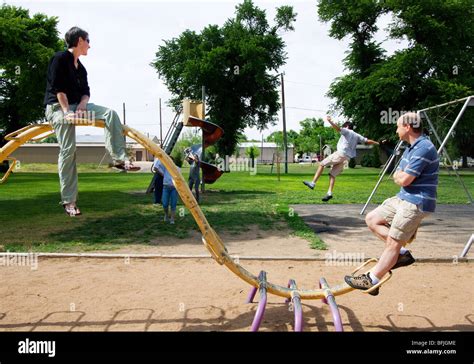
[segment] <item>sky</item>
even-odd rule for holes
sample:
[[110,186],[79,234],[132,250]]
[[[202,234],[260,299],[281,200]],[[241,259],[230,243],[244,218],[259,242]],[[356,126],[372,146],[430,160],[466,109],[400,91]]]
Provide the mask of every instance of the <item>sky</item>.
[[[30,14],[39,13],[59,17],[58,28],[61,38],[73,26],[79,26],[89,33],[91,48],[87,56],[79,58],[87,69],[91,95],[90,102],[115,109],[122,118],[124,102],[126,107],[126,124],[146,134],[159,136],[159,98],[162,102],[163,135],[168,129],[175,113],[165,104],[172,96],[149,63],[154,60],[156,51],[165,41],[177,37],[187,28],[198,32],[210,24],[222,25],[225,21],[235,16],[235,6],[241,2],[229,0],[185,1],[162,1],[158,0],[140,1],[4,1],[4,3],[30,9]],[[326,94],[332,81],[345,73],[343,59],[348,48],[349,38],[341,41],[329,37],[329,24],[320,22],[317,15],[317,1],[262,1],[254,0],[255,5],[266,11],[268,21],[272,25],[277,6],[291,5],[298,15],[294,25],[295,31],[282,34],[288,57],[286,63],[279,71],[285,73],[285,93],[287,130],[299,130],[299,121],[309,117],[325,117],[333,101]],[[404,42],[387,40],[385,29],[392,20],[388,15],[379,20],[379,31],[375,37],[390,54],[406,46]],[[245,133],[249,139],[261,140],[273,132],[282,129],[282,116],[279,112],[279,123],[261,132],[255,129],[246,129]],[[77,134],[102,134],[98,128],[81,127]]]

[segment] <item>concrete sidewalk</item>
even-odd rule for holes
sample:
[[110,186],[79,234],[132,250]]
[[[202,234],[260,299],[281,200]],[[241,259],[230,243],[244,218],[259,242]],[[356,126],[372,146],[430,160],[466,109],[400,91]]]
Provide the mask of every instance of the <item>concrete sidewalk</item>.
[[[370,232],[365,223],[365,216],[359,215],[363,205],[357,204],[320,204],[316,205],[291,205],[308,226],[312,228],[325,242],[328,246],[328,253],[335,251],[339,253],[363,253],[368,257],[378,257],[383,249],[383,243]],[[415,257],[434,258],[452,258],[460,255],[469,238],[474,232],[474,205],[438,205],[436,212],[424,220],[418,231],[417,238],[409,247]],[[367,209],[367,213],[374,209],[377,205],[372,205]],[[474,256],[474,249],[467,254],[468,258]]]

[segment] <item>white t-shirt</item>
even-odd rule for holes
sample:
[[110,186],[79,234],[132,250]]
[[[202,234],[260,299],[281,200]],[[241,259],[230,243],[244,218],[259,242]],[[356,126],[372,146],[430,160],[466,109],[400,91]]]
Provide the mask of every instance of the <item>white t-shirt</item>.
[[340,132],[341,136],[338,142],[337,147],[337,151],[342,154],[349,158],[354,158],[356,155],[356,147],[358,143],[366,143],[368,139],[350,129],[346,128],[341,128]]

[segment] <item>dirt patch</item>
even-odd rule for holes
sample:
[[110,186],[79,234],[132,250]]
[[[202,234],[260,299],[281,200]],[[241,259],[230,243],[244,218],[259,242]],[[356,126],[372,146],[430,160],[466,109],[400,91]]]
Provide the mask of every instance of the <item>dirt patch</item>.
[[[256,226],[245,227],[247,229],[238,233],[224,232],[218,232],[231,255],[240,256],[302,257],[324,257],[325,251],[310,249],[308,240],[294,236],[291,231],[282,224],[279,224],[274,230],[263,230]],[[205,249],[201,240],[201,233],[193,230],[188,238],[182,239],[167,236],[163,237],[158,236],[151,241],[150,245],[128,245],[117,250],[107,251],[110,253],[184,255],[207,255],[207,250]]]
[[[24,266],[0,266],[2,281],[0,288],[0,331],[13,331],[187,331],[249,331],[257,304],[244,304],[250,286],[210,259],[130,259],[40,258],[36,271]],[[473,272],[471,263],[448,264],[416,263],[412,266],[394,271],[394,277],[382,288],[379,296],[375,297],[355,291],[335,298],[340,308],[345,331],[436,331],[451,330],[474,331],[474,287],[472,283]],[[330,284],[341,284],[344,275],[353,269],[348,266],[330,266],[323,262],[279,261],[241,261],[242,265],[257,275],[261,269],[266,270],[271,283],[286,285],[289,278],[294,278],[300,288],[315,288],[320,277],[324,276]],[[260,331],[293,331],[293,314],[279,297],[271,295]],[[304,330],[309,331],[334,331],[331,312],[320,300],[304,300]]]

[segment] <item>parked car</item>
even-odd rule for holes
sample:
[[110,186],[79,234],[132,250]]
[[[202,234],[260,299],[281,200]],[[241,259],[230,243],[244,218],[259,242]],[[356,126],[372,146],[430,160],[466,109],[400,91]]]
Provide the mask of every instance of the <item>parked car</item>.
[[304,156],[304,157],[299,159],[298,162],[301,163],[316,163],[318,161],[317,158],[308,156]]

